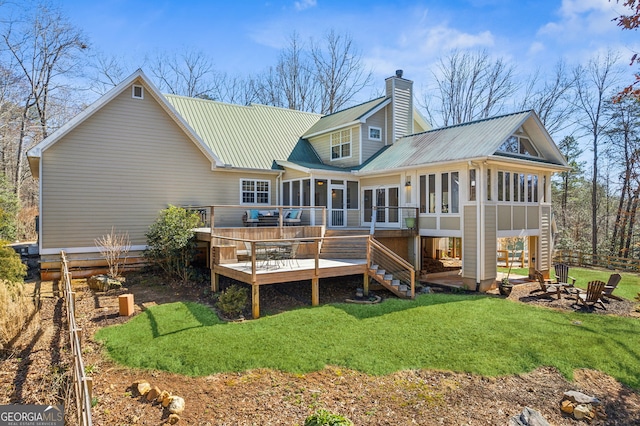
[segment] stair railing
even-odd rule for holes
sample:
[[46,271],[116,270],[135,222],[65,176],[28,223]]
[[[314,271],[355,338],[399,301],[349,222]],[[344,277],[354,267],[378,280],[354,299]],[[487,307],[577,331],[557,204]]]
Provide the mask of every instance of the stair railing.
[[411,299],[415,298],[415,268],[407,261],[388,248],[371,236],[369,236],[367,247],[367,251],[368,269],[373,265],[377,265],[405,285],[410,286],[411,294]]

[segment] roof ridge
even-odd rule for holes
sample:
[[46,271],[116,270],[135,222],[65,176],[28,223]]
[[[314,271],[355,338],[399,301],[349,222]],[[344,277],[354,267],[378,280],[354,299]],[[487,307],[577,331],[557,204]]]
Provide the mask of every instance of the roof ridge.
[[251,103],[248,105],[244,105],[210,99],[199,98],[181,95],[173,94],[161,94],[165,97],[169,97],[185,99],[199,102],[212,103],[220,105],[240,108],[249,109],[254,109],[263,107],[266,108],[270,108],[278,110],[318,116],[322,116],[321,114],[310,112],[281,107],[276,106],[259,104],[255,103]]
[[388,98],[385,96],[380,96],[380,97],[372,99],[369,100],[352,106],[338,111],[336,111],[330,114],[324,115],[323,118],[338,114],[361,106],[371,102],[382,100]]
[[504,118],[510,116],[512,116],[535,111],[531,109],[527,109],[529,110],[524,110],[516,112],[504,114],[466,122],[456,124],[429,130],[424,132],[408,135],[406,136],[413,136],[421,134],[433,132],[442,130],[474,124]]

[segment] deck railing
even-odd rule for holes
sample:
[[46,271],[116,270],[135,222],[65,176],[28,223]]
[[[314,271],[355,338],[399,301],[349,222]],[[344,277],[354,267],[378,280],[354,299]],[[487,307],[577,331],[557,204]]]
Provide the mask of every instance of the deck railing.
[[71,274],[69,271],[68,262],[65,253],[61,251],[61,278],[66,309],[71,351],[73,359],[73,379],[72,395],[75,401],[79,426],[92,426],[91,407],[92,378],[86,376],[85,372],[84,363],[82,358],[81,341],[82,330],[77,326],[75,318],[75,294],[72,290],[71,283]]

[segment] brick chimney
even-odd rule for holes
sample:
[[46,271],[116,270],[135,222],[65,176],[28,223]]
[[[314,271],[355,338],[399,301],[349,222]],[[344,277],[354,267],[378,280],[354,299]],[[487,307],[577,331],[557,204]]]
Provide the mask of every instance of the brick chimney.
[[414,133],[413,128],[413,81],[404,79],[402,70],[396,70],[395,76],[389,77],[385,79],[386,87],[386,96],[391,98],[391,113],[388,119],[388,139],[394,142],[400,137]]

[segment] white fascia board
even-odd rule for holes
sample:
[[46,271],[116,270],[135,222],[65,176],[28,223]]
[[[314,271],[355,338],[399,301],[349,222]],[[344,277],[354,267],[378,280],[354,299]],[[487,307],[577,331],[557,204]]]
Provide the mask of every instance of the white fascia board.
[[342,129],[346,127],[350,127],[355,126],[361,124],[361,120],[357,120],[351,122],[342,124],[338,126],[332,127],[334,128],[325,129],[321,131],[310,134],[304,135],[302,138],[307,139],[324,134],[336,131]]
[[[62,250],[67,254],[93,253],[100,253],[100,249],[94,246],[90,247],[78,247],[58,248],[54,248],[44,249],[40,248],[39,255],[58,255]],[[135,245],[131,246],[129,251],[144,251],[149,247],[146,245]]]
[[280,165],[280,166],[305,173],[310,173],[311,169],[309,168],[298,165],[298,164],[283,160],[276,160],[276,164]]
[[487,160],[490,165],[507,164],[512,164],[524,168],[535,170],[544,170],[554,172],[560,172],[569,171],[573,168],[566,166],[558,165],[544,162],[527,160],[526,158],[514,158],[495,155],[487,156]]
[[377,106],[372,109],[368,112],[362,116],[360,117],[359,121],[364,124],[368,118],[369,118],[376,113],[391,103],[391,98],[387,98],[387,99]]
[[474,158],[469,158],[446,161],[437,162],[412,165],[411,166],[397,167],[387,169],[371,171],[355,171],[356,176],[386,175],[397,174],[398,172],[409,171],[420,169],[427,167],[444,166],[451,164],[459,164],[463,163],[484,161],[488,159],[488,157],[478,157]]

